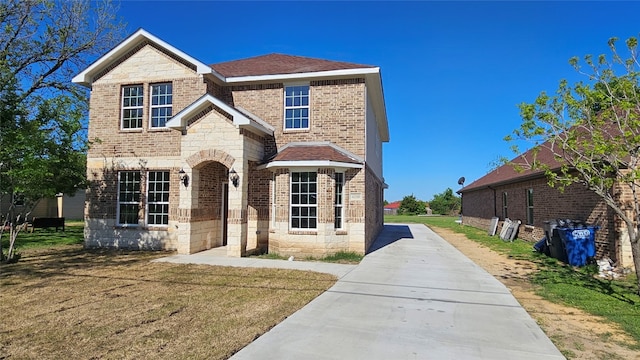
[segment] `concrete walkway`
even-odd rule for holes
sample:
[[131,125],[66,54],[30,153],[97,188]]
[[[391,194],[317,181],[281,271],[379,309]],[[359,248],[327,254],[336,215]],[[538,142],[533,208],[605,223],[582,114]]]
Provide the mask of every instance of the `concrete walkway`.
[[[387,225],[370,252],[358,266],[334,265],[344,269],[338,282],[330,289],[234,355],[231,359],[417,359],[565,359],[562,355],[511,294],[505,286],[424,225],[408,224]],[[222,265],[243,266],[244,259],[228,259],[228,263]],[[315,263],[305,263],[308,270],[321,271]],[[281,261],[282,266],[292,266],[298,262]],[[268,267],[281,267],[275,263]]]

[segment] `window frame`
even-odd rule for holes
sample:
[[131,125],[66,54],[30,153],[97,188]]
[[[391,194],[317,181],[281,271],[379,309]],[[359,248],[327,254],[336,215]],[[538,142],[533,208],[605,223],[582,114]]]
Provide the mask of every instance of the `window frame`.
[[334,230],[340,230],[344,229],[344,198],[345,176],[345,172],[335,172],[334,177]]
[[533,188],[528,188],[525,195],[526,197],[526,225],[533,225],[534,219],[534,211],[533,192]]
[[[161,129],[166,128],[166,122],[172,117],[173,101],[173,87],[171,82],[164,82],[162,83],[154,83],[149,85],[149,129]],[[170,92],[154,94],[156,88],[160,89],[162,87],[168,87]],[[158,109],[160,113],[162,109],[168,109],[164,115],[154,115],[154,109]],[[154,120],[157,119],[159,125],[161,120],[165,121],[160,125],[154,126]],[[164,99],[164,103],[160,103],[162,98]],[[157,100],[158,104],[154,104],[155,100]]]
[[502,192],[502,214],[504,219],[508,218],[508,192],[504,191],[506,192]]
[[[147,226],[162,227],[168,227],[169,221],[170,188],[171,190],[170,172],[166,170],[151,170],[147,172],[146,189],[145,217]],[[152,214],[151,209],[152,206],[159,206],[166,207],[166,210],[161,212],[155,211]],[[152,216],[155,220],[158,216],[166,218],[166,223],[164,223],[165,219],[162,223],[151,222]],[[154,195],[160,194],[163,198],[162,200],[156,200]],[[164,187],[158,191],[156,187],[158,185],[162,185],[166,185],[166,190]],[[157,175],[162,173],[162,179],[157,180]]]
[[[289,201],[289,229],[296,231],[317,231],[318,223],[317,224],[318,216],[318,174],[316,170],[297,170],[290,172],[289,180],[289,188],[290,192]],[[314,181],[312,182],[308,180],[305,182],[302,181],[302,174],[307,174],[307,179],[309,179],[309,174],[314,174]],[[301,226],[305,218],[307,221],[307,227]],[[294,190],[294,185],[298,185],[299,189],[296,193]],[[298,174],[299,181],[294,181],[295,174]],[[307,185],[307,192],[303,191],[303,185]],[[294,208],[298,208],[298,214],[294,215]],[[298,198],[298,202],[294,202],[294,198],[297,194]],[[303,215],[303,209],[307,209],[307,215]],[[314,185],[314,191],[309,190],[312,184]],[[303,203],[304,196],[307,196],[307,202]],[[294,220],[298,220],[297,226],[294,226]],[[313,223],[313,226],[310,226],[310,219]],[[313,197],[314,203],[309,202]]]
[[[124,170],[122,171],[118,171],[117,195],[116,224],[121,227],[136,227],[140,226],[141,187],[142,172],[138,170]],[[122,222],[121,216],[122,214],[122,206],[130,206],[132,205],[137,206],[137,220],[135,223],[131,222]],[[122,191],[122,186],[128,184],[127,179],[121,178],[125,174],[137,174],[137,179],[134,178],[132,184],[134,190],[125,189],[125,192]],[[124,201],[122,199],[122,194],[128,194],[132,194],[133,199]],[[136,187],[136,179],[137,181],[137,190]]]
[[[288,84],[284,86],[283,93],[283,105],[284,109],[283,114],[283,131],[293,131],[310,130],[310,111],[311,89],[310,84],[306,83],[304,84]],[[288,95],[288,89],[296,89],[298,88],[306,88],[306,95],[304,94],[297,95],[294,90],[294,94]],[[288,116],[288,111],[296,112],[296,110],[300,110],[300,116]],[[296,105],[295,101],[298,97],[300,100],[300,104]],[[297,119],[300,123],[299,127],[294,126]],[[291,100],[291,104],[287,106],[289,98]],[[291,127],[288,126],[289,119],[291,122]],[[306,120],[306,126],[302,126],[305,120]],[[306,116],[303,115],[306,109]],[[306,104],[304,104],[304,99],[306,99]]]
[[[120,106],[121,110],[120,123],[120,129],[126,131],[134,131],[143,129],[144,109],[144,84],[137,84],[135,85],[123,85],[121,88],[121,99]],[[129,123],[129,127],[125,127],[125,111],[132,111],[135,110],[139,112],[139,116],[133,118],[129,116],[128,119]],[[134,96],[126,95],[125,94],[126,89],[131,89],[133,88],[137,88],[139,93]],[[129,105],[125,107],[125,101],[133,99],[133,98],[137,98],[137,104],[134,106]],[[134,120],[138,126],[132,127],[130,123]]]

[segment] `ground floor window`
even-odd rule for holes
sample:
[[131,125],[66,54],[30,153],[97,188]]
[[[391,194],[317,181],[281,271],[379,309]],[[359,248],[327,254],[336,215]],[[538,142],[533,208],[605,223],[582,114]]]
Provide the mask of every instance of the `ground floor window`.
[[533,203],[533,190],[534,189],[530,188],[526,190],[526,197],[527,217],[526,222],[527,220],[527,225],[533,225],[534,220],[533,213],[534,206]]
[[508,218],[508,214],[507,199],[507,192],[503,192],[502,195],[502,201],[503,215],[503,219],[504,219]]
[[118,212],[117,216],[119,225],[138,225],[141,188],[140,184],[141,174],[139,171],[122,171],[118,173]]
[[148,174],[147,199],[147,225],[168,225],[169,209],[169,171],[150,171]]
[[344,177],[344,173],[335,173],[335,179],[334,212],[335,213],[334,220],[334,225],[335,229],[341,229],[343,225],[343,199]]
[[[169,180],[170,176],[168,171],[149,171],[146,175],[147,178],[146,187],[143,191],[141,178],[143,174],[139,171],[120,171],[118,174],[118,189],[117,224],[123,226],[136,226],[140,224],[141,214],[141,208],[146,210],[146,225],[164,226],[168,225],[169,211],[169,194],[170,184]],[[146,195],[143,200],[141,195],[144,191]]]
[[291,179],[290,224],[292,229],[316,229],[317,225],[317,172],[291,172]]

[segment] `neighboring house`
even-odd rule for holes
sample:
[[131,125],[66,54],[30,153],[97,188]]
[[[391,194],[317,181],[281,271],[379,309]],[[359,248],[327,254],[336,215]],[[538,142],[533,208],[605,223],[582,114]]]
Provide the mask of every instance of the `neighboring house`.
[[191,253],[226,245],[228,256],[242,256],[252,252],[267,251],[287,255],[323,255],[342,251],[365,252],[383,227],[383,204],[382,144],[390,139],[379,67],[277,54],[273,54],[211,65],[206,65],[143,30],[138,30],[75,77],[73,81],[91,89],[88,139],[98,139],[88,151],[87,172],[89,183],[85,216],[85,244],[89,247],[120,247],[150,249],[177,249],[179,253]]
[[397,215],[399,207],[400,207],[401,201],[397,201],[388,204],[384,206],[384,214],[387,215]]
[[[560,219],[580,220],[600,227],[596,234],[596,245],[597,257],[608,257],[624,267],[633,267],[630,243],[625,226],[599,196],[581,184],[572,184],[563,192],[549,186],[544,172],[528,170],[516,171],[512,165],[506,164],[494,170],[458,191],[462,196],[462,207],[463,223],[488,230],[492,216],[499,217],[502,223],[505,218],[522,221],[517,237],[530,241],[537,241],[544,237],[545,222]],[[541,148],[537,155],[536,160],[554,169],[560,168],[549,149]],[[521,156],[517,157],[510,162],[514,164],[524,164],[533,160],[533,151],[529,150]],[[615,186],[612,190],[623,198],[623,187]]]

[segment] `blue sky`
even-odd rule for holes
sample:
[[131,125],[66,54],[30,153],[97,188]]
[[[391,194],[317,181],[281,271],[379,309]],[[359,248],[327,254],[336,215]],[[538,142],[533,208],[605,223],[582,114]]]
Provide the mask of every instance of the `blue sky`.
[[280,53],[379,66],[381,69],[391,141],[384,145],[384,178],[389,187],[385,192],[385,199],[391,202],[412,194],[425,202],[448,188],[458,191],[458,178],[464,175],[467,184],[485,175],[500,157],[514,157],[509,144],[502,139],[521,123],[517,104],[524,102],[532,102],[541,91],[554,92],[560,79],[567,79],[572,83],[581,79],[568,63],[569,57],[608,53],[607,40],[614,36],[623,40],[639,34],[638,18],[640,2],[610,2],[580,1],[551,2],[425,1],[282,2],[216,1],[142,1],[122,0],[119,14],[128,25],[128,33],[143,28],[179,49],[205,63],[214,63],[272,53]]

